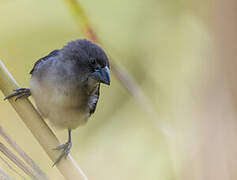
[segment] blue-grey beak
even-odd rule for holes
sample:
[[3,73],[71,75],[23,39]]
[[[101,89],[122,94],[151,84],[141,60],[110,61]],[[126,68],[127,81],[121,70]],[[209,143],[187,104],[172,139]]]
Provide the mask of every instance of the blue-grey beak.
[[103,69],[102,67],[101,69],[96,71],[92,73],[92,77],[100,82],[105,84],[110,85],[110,71],[108,67],[106,65]]

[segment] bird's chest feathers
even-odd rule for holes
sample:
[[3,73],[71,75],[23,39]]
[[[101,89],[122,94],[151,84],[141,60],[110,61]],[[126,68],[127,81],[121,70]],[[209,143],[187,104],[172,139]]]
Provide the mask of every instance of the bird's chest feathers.
[[32,76],[31,83],[31,88],[32,94],[36,102],[38,102],[41,104],[51,105],[66,108],[78,108],[78,110],[86,110],[84,109],[88,107],[89,100],[91,95],[98,85],[98,84],[90,80],[86,85],[81,85],[82,83],[77,81],[77,80],[72,78],[62,79],[52,79],[54,78],[49,79],[39,80],[33,77]]
[[84,109],[87,105],[89,97],[88,93],[87,95],[87,90],[85,87],[77,85],[75,82],[75,84],[64,82],[65,83],[61,82],[62,83],[56,83],[50,87],[48,87],[49,89],[47,90],[47,87],[45,91],[49,92],[48,95],[49,101],[54,104],[59,106],[63,106],[69,108],[75,108]]
[[51,81],[50,83],[46,81],[38,81],[34,76],[31,80],[31,89],[32,95],[35,101],[37,106],[41,113],[57,126],[62,127],[69,127],[74,128],[81,124],[85,123],[90,115],[89,103],[91,95],[87,93],[91,91],[91,87],[85,86],[78,86],[80,85],[64,82],[60,83],[56,81]]

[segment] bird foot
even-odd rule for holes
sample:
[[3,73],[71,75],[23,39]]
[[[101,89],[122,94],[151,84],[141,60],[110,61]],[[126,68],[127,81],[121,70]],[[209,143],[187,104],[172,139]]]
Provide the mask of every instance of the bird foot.
[[19,88],[12,91],[15,91],[15,93],[9,95],[4,98],[4,100],[9,99],[15,96],[16,96],[15,102],[16,101],[21,98],[26,98],[30,96],[31,94],[30,89],[28,88]]
[[64,156],[66,158],[68,155],[72,146],[72,145],[71,141],[69,141],[64,144],[57,146],[59,147],[54,148],[54,150],[63,150],[59,157],[57,158],[53,165],[53,166],[60,162],[60,161]]

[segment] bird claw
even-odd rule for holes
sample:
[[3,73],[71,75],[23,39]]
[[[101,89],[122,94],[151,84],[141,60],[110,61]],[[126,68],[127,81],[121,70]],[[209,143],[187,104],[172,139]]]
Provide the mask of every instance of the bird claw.
[[72,148],[72,143],[69,141],[64,144],[62,144],[52,150],[62,150],[60,149],[64,150],[62,152],[56,160],[53,165],[54,166],[58,163],[59,163],[62,158],[65,157],[66,158],[70,152],[71,146]]
[[26,98],[30,96],[31,94],[30,89],[26,88],[19,88],[12,91],[15,91],[15,93],[13,93],[5,97],[4,100],[9,99],[15,96],[16,96],[15,102],[16,101],[21,98]]

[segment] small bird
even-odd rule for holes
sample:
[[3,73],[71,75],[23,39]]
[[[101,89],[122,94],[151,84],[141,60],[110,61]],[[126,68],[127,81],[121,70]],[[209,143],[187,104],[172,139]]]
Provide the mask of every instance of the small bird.
[[63,151],[54,163],[55,166],[61,159],[69,154],[72,145],[71,134],[71,130],[76,128],[81,125],[85,124],[90,116],[95,112],[96,106],[99,98],[100,88],[100,83],[110,85],[110,70],[109,61],[107,56],[103,49],[90,41],[85,39],[81,39],[70,42],[60,50],[54,50],[46,56],[40,59],[35,63],[33,68],[30,72],[31,76],[30,83],[30,88],[19,88],[15,90],[15,93],[9,95],[4,99],[7,99],[16,96],[16,100],[20,98],[24,98],[32,95],[33,98],[40,113],[52,123],[56,127],[63,129],[68,129],[68,141],[54,149]]

